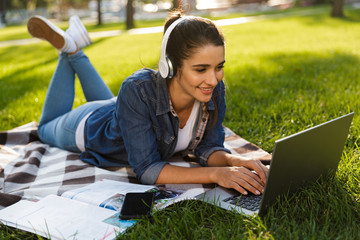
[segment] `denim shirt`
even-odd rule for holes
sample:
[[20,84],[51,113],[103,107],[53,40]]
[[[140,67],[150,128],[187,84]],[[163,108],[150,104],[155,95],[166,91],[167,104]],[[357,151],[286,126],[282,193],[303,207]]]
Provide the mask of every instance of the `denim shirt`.
[[[176,145],[179,126],[179,119],[173,110],[170,101],[166,81],[156,71],[149,69],[141,69],[124,80],[118,95],[116,103],[111,103],[97,110],[89,116],[85,128],[85,151],[80,155],[83,160],[100,167],[116,167],[130,164],[139,180],[145,184],[155,184],[162,169],[173,154]],[[198,128],[193,130],[195,137],[189,146],[196,147],[183,152],[194,154],[201,166],[207,166],[207,158],[215,151],[231,152],[223,146],[225,133],[222,124],[225,114],[225,88],[222,80],[214,89],[213,96],[218,111],[216,123],[213,127],[208,119],[199,118],[198,120],[207,123],[201,132],[201,124],[195,123]],[[203,103],[203,109],[210,112],[216,110],[212,100],[207,104]],[[199,144],[192,144],[198,139]]]

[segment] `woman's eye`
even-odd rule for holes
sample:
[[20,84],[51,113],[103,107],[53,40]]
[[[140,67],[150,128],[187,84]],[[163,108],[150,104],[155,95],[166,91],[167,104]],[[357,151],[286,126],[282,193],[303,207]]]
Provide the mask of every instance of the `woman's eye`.
[[224,65],[220,65],[216,68],[219,70],[223,69],[224,67]]
[[201,73],[206,71],[206,69],[204,68],[200,68],[202,69],[196,69],[196,71]]

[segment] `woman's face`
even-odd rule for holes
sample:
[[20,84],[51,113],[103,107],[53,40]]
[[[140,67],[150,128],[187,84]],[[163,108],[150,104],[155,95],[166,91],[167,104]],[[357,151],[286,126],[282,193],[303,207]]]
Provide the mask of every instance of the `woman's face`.
[[213,91],[216,86],[223,78],[224,74],[223,69],[225,61],[225,52],[223,46],[206,45],[206,46],[196,49],[196,50],[192,57],[183,61],[183,66],[179,70],[177,74],[173,79],[176,86],[176,94],[182,94],[181,98],[186,101],[187,100],[192,101],[195,99],[201,102],[207,102],[211,100]]

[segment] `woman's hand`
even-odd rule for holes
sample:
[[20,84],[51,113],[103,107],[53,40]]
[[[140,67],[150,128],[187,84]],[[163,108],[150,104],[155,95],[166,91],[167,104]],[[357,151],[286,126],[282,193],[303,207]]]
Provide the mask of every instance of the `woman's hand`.
[[246,159],[239,156],[235,155],[222,151],[217,151],[210,155],[208,162],[208,167],[219,167],[223,169],[216,171],[219,176],[213,176],[215,182],[222,186],[229,188],[233,188],[242,193],[245,194],[247,193],[245,189],[250,191],[255,194],[262,192],[266,182],[268,172],[268,168],[260,161],[262,159]]
[[[263,193],[265,184],[265,180],[261,179],[258,174],[252,171],[247,167],[219,167],[213,168],[212,177],[214,182],[226,188],[232,188],[245,195],[249,193],[244,189],[246,189],[257,195]],[[251,161],[246,164],[249,166],[253,166],[256,168],[261,169],[260,173],[261,171],[266,177],[267,171],[260,166],[259,166],[257,162]]]
[[235,155],[233,155],[229,158],[228,162],[230,166],[246,167],[248,169],[255,171],[257,174],[261,179],[264,185],[266,182],[268,172],[268,168],[259,160],[261,159],[245,159]]

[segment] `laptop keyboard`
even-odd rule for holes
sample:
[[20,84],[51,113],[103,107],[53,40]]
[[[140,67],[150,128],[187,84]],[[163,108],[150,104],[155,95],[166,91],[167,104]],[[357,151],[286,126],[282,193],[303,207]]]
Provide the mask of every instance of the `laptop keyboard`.
[[239,206],[246,209],[253,211],[259,210],[260,204],[262,197],[262,195],[255,195],[251,193],[247,194],[249,195],[238,195],[232,196],[223,200],[223,201],[236,206]]

